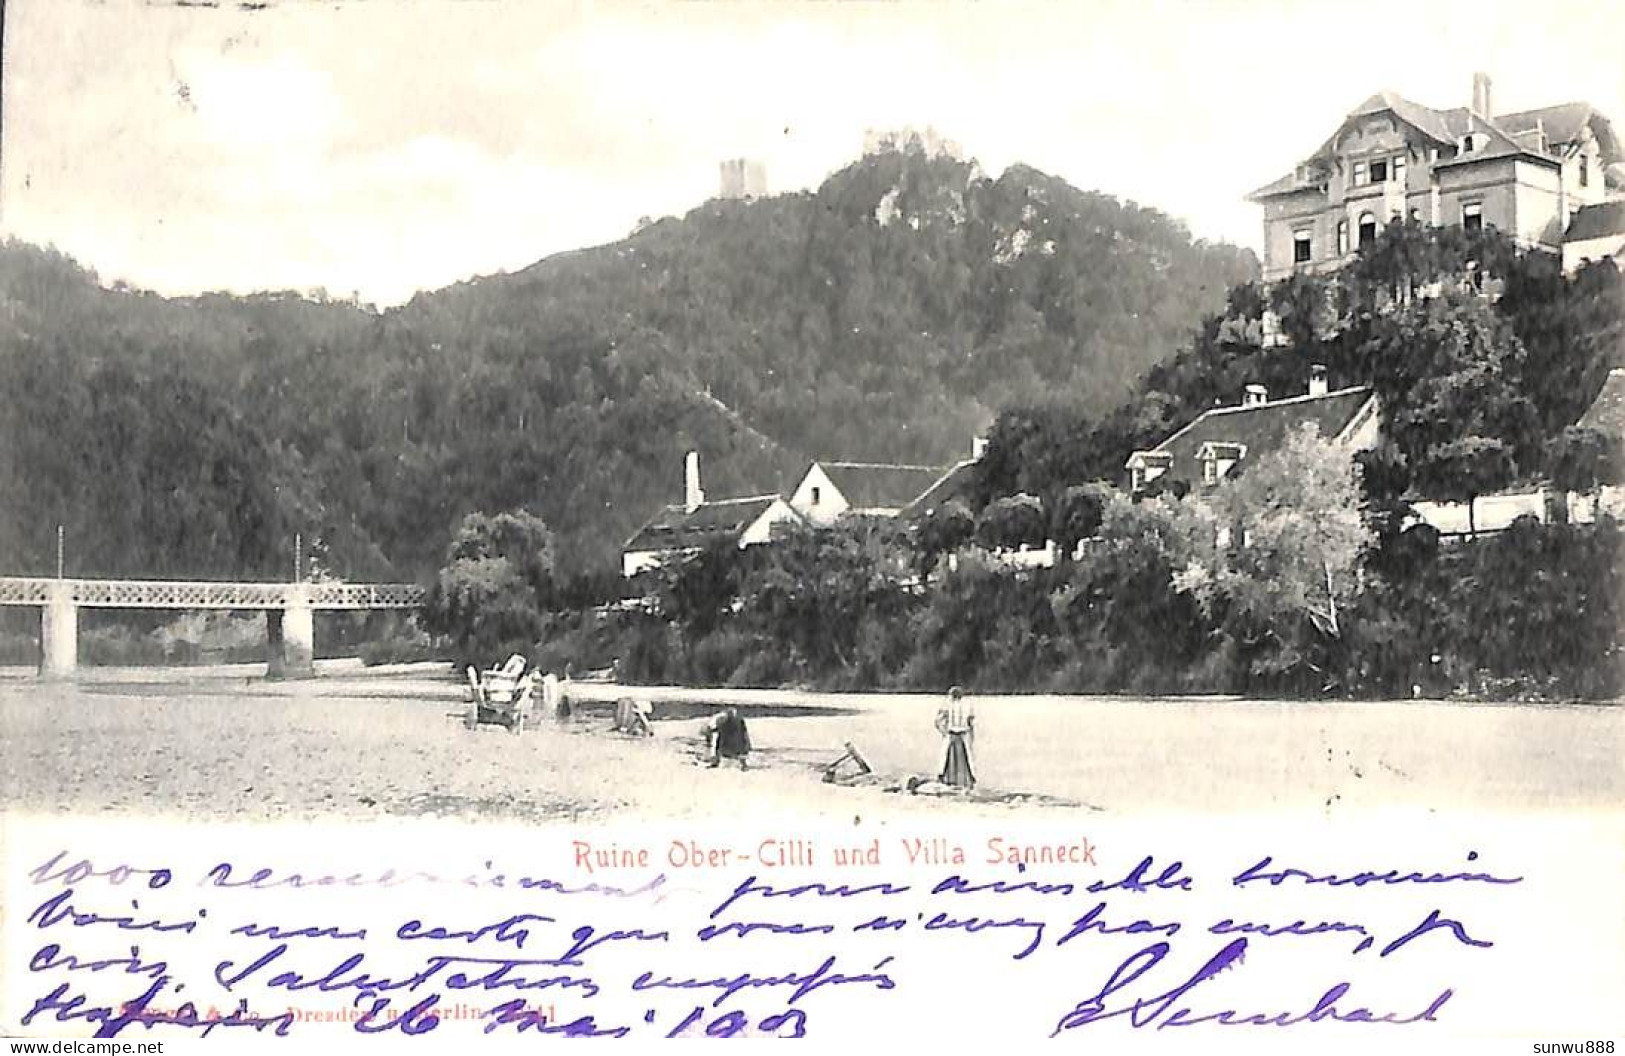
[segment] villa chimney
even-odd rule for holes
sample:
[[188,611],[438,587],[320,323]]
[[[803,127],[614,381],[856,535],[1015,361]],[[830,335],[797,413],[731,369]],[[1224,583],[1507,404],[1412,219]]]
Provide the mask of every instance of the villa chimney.
[[1493,119],[1491,91],[1491,80],[1488,74],[1479,72],[1473,75],[1472,111],[1482,117],[1488,119]]
[[1260,384],[1250,384],[1245,386],[1242,404],[1243,407],[1261,406],[1268,401],[1268,393],[1266,387]]
[[686,456],[685,465],[685,508],[691,513],[704,503],[705,499],[700,481],[699,456],[697,451],[689,451]]
[[1312,397],[1319,397],[1327,395],[1329,389],[1328,385],[1327,370],[1323,364],[1314,364],[1310,366],[1309,378],[1308,395]]
[[981,436],[975,436],[972,441],[972,460],[980,460],[985,454],[988,442],[986,438]]

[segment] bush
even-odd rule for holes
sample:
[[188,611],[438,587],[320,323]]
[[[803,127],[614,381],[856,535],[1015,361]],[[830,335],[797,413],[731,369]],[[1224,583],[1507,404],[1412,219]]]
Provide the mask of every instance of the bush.
[[727,686],[737,688],[777,688],[786,684],[787,669],[781,652],[768,643],[759,642],[757,649],[745,657],[727,680]]
[[413,627],[414,633],[400,633],[384,638],[363,643],[357,651],[364,666],[426,662],[446,659],[451,651],[449,644],[443,641],[437,642],[420,629]]
[[684,652],[687,683],[692,685],[717,686],[728,684],[733,676],[747,661],[763,652],[765,644],[754,637],[737,629],[723,626],[687,646]]

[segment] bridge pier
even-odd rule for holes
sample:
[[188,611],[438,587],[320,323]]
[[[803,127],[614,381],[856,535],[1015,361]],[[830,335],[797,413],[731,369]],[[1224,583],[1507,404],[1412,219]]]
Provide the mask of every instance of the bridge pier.
[[265,611],[268,678],[304,678],[314,676],[314,610],[415,609],[421,605],[425,591],[417,583],[357,584],[339,582],[297,583],[257,582],[57,579],[0,575],[0,606],[33,608],[42,612],[40,674],[44,678],[73,678],[78,671],[78,612],[82,608]]
[[53,584],[42,610],[40,676],[51,679],[72,679],[77,673],[77,608],[69,583]]
[[273,679],[314,677],[314,631],[313,608],[304,593],[296,588],[290,592],[286,606],[281,609],[267,609],[267,677]]

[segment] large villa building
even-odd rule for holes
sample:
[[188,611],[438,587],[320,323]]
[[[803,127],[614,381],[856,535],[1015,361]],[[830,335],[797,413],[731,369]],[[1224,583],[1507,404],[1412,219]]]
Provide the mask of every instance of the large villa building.
[[1522,246],[1563,254],[1566,268],[1584,263],[1576,253],[1565,253],[1566,242],[1582,242],[1591,258],[1618,257],[1625,242],[1625,213],[1614,200],[1625,190],[1625,154],[1610,121],[1588,103],[1574,102],[1512,113],[1494,111],[1489,77],[1476,74],[1470,106],[1437,110],[1382,91],[1351,111],[1321,145],[1292,171],[1248,196],[1264,208],[1264,281],[1273,282],[1299,272],[1318,273],[1338,269],[1387,225],[1398,220],[1502,230]]

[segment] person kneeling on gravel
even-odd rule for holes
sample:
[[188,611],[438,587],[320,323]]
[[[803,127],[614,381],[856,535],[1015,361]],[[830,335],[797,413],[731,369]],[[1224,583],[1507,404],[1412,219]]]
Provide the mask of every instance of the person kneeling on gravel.
[[717,768],[723,759],[737,760],[742,771],[748,768],[748,756],[752,748],[746,723],[734,705],[727,705],[724,710],[707,721],[703,729],[710,742],[711,754],[709,767]]

